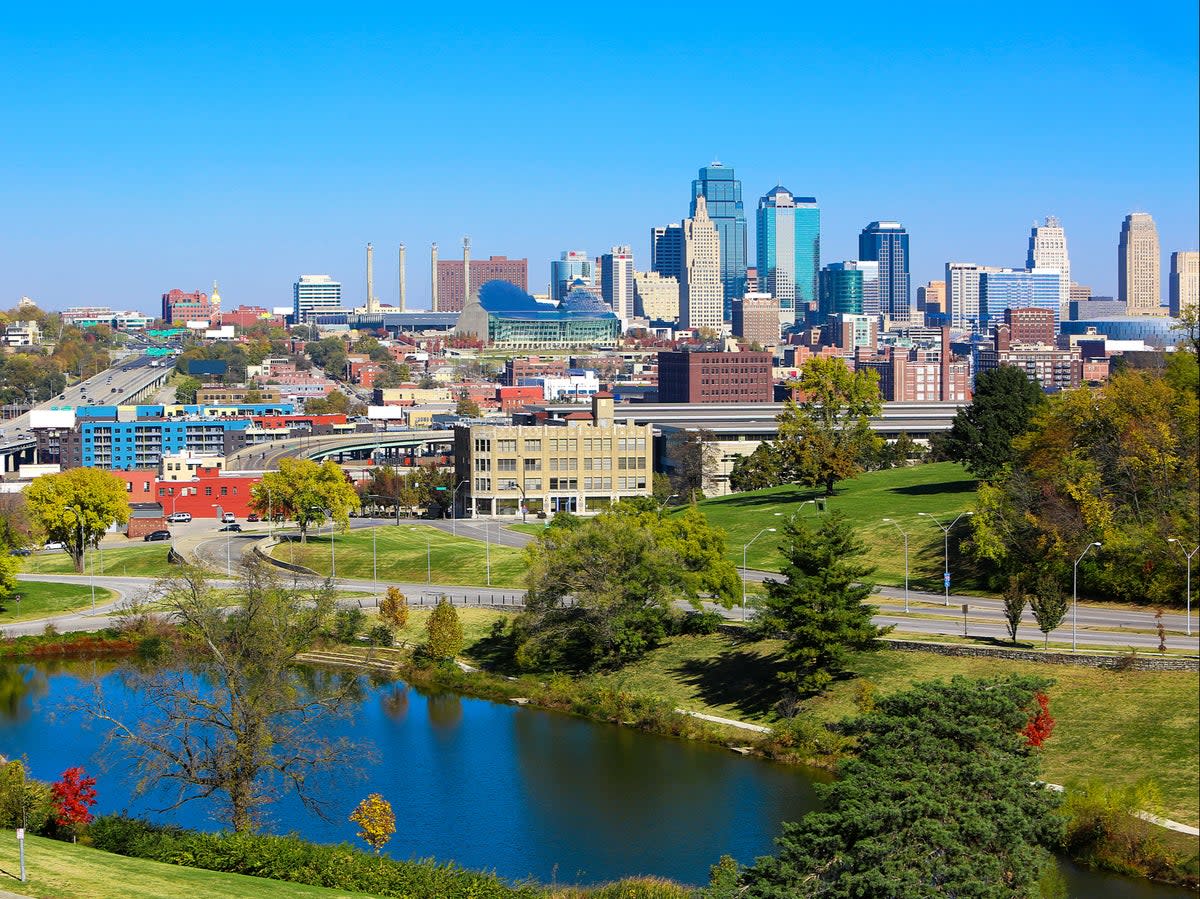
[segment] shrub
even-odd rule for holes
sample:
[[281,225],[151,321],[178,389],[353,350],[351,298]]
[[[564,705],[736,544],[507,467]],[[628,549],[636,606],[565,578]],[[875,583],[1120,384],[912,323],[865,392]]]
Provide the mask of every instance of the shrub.
[[366,615],[360,608],[353,607],[346,609],[339,609],[334,616],[333,629],[333,638],[340,643],[356,643],[359,632],[365,627]]
[[724,622],[724,618],[720,613],[713,611],[689,611],[673,621],[672,632],[679,635],[710,635],[716,632]]
[[409,608],[406,597],[399,589],[393,586],[388,588],[384,598],[379,605],[379,615],[382,620],[396,630],[403,629],[407,624],[409,617]]
[[443,595],[427,619],[427,638],[423,648],[425,654],[434,661],[441,662],[452,661],[463,648],[463,628],[457,612],[448,599]]

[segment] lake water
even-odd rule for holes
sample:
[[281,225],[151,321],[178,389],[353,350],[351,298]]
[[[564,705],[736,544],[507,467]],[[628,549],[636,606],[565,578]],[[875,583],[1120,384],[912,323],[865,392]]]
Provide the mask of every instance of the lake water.
[[[448,694],[428,695],[401,683],[366,684],[364,697],[352,720],[332,724],[328,736],[345,735],[374,747],[374,758],[359,765],[366,777],[338,776],[328,795],[333,821],[324,822],[290,798],[273,805],[266,829],[277,832],[295,831],[316,842],[358,842],[347,815],[368,792],[380,792],[395,808],[398,829],[387,851],[396,858],[433,857],[512,878],[533,877],[542,882],[593,883],[635,874],[654,874],[694,884],[706,882],[708,869],[724,853],[746,862],[769,852],[783,820],[795,820],[817,805],[812,785],[823,773],[741,756],[724,749],[674,740],[558,714]],[[88,695],[93,675],[113,704],[137,707],[112,665],[85,662],[66,665],[30,664],[0,668],[0,754],[27,757],[35,777],[55,780],[65,768],[81,763],[98,778],[98,813],[125,811],[197,828],[217,829],[208,808],[192,804],[160,817],[151,812],[163,795],[128,800],[136,774],[118,758],[119,748],[104,748],[104,731],[64,708],[71,699]],[[1192,896],[1190,892],[1065,867],[1073,897],[1169,899]]]

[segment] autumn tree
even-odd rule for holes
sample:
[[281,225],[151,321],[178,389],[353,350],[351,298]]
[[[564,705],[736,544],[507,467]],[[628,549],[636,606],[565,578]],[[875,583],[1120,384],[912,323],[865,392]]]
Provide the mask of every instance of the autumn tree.
[[706,428],[677,434],[669,439],[669,454],[673,463],[670,476],[672,492],[682,500],[689,501],[704,497],[720,459],[720,452],[715,434]]
[[1012,461],[1014,455],[1013,440],[1029,430],[1034,416],[1047,401],[1039,384],[1027,376],[1023,370],[1014,366],[1004,365],[980,374],[976,379],[972,403],[957,413],[942,448],[952,460],[961,462],[977,478],[991,479]]
[[394,813],[390,804],[379,793],[373,793],[363,799],[349,817],[351,821],[359,825],[360,829],[357,835],[362,839],[379,855],[382,849],[390,840],[396,829]]
[[1024,610],[1029,601],[1023,581],[1020,577],[1014,575],[1009,577],[1008,583],[1002,595],[1003,608],[1006,626],[1013,643],[1017,642],[1018,632]]
[[280,460],[278,471],[266,473],[251,489],[251,507],[265,517],[269,508],[272,515],[291,519],[297,522],[303,541],[311,524],[322,522],[328,514],[344,533],[349,527],[349,511],[360,507],[361,503],[357,493],[341,468],[331,459],[319,464],[307,459],[285,458]]
[[463,645],[463,628],[457,611],[446,596],[441,596],[426,622],[426,641],[423,647],[424,655],[437,662],[448,662],[453,660],[461,650]]
[[91,822],[93,818],[90,809],[96,802],[95,778],[86,776],[82,767],[76,766],[64,771],[60,780],[51,785],[55,824],[71,832],[72,842],[76,842],[77,833],[79,828]]
[[1048,649],[1048,640],[1050,633],[1062,624],[1069,607],[1067,598],[1057,578],[1051,573],[1042,573],[1035,581],[1033,591],[1029,598],[1031,610],[1039,629],[1045,635],[1045,645]]
[[62,543],[64,550],[73,559],[76,572],[82,572],[84,555],[87,546],[96,547],[112,523],[125,524],[129,519],[130,512],[125,484],[120,478],[110,472],[95,468],[81,467],[36,478],[25,488],[24,493],[29,513],[37,529],[50,541]]
[[479,418],[481,414],[479,404],[471,397],[465,389],[460,392],[456,405],[455,411],[457,415],[467,418]]
[[866,602],[875,589],[867,580],[872,570],[860,561],[867,549],[840,512],[823,517],[814,530],[805,519],[793,519],[783,527],[783,580],[768,579],[765,583],[766,597],[760,603],[753,629],[764,637],[780,637],[785,641],[780,679],[801,694],[819,693],[847,670],[851,653],[878,648],[878,638],[891,629],[874,626],[871,619],[878,609]]
[[379,614],[381,619],[392,628],[398,630],[403,629],[407,624],[409,616],[409,608],[406,597],[399,589],[393,586],[389,586],[379,607]]
[[879,414],[882,404],[876,372],[868,370],[851,371],[843,359],[817,357],[808,361],[793,385],[805,398],[799,403],[789,398],[778,418],[778,439],[775,443],[784,479],[809,486],[823,486],[827,496],[832,496],[836,481],[854,477],[862,471],[862,462],[872,451],[877,440],[871,429],[870,419]]

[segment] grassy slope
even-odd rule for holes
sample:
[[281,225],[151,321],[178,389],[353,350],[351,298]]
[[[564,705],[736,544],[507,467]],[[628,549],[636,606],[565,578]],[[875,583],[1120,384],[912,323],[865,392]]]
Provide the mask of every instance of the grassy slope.
[[[843,512],[856,527],[869,548],[868,563],[875,565],[877,582],[902,586],[904,577],[904,543],[896,529],[880,519],[891,516],[909,535],[910,575],[912,588],[941,589],[943,561],[943,532],[917,513],[926,512],[948,525],[956,515],[973,507],[975,482],[957,463],[937,463],[863,474],[854,480],[838,483],[835,496],[827,500],[827,510]],[[821,490],[788,486],[737,494],[703,501],[698,505],[712,523],[727,532],[727,556],[740,567],[743,545],[764,528],[780,527],[793,512],[806,518],[817,515],[815,504],[801,505],[806,500],[821,497]],[[778,538],[768,532],[757,539],[747,552],[748,565],[753,568],[779,570]],[[967,534],[962,521],[950,539],[952,574],[958,537]]]
[[94,899],[98,897],[120,897],[124,899],[176,899],[181,896],[195,896],[207,899],[255,899],[271,897],[309,897],[325,899],[362,894],[287,883],[235,874],[225,874],[130,858],[39,837],[26,837],[26,855],[29,881],[23,884],[17,879],[19,870],[16,841],[11,831],[0,831],[0,888],[28,896],[58,899]]
[[[128,545],[102,549],[99,553],[92,550],[87,553],[85,575],[94,571],[96,575],[157,577],[170,572],[171,566],[167,559],[170,547],[167,541],[149,543],[139,542]],[[73,564],[66,552],[40,553],[22,559],[22,573],[61,574],[76,574]]]
[[[389,526],[356,530],[346,535],[335,535],[338,577],[372,579],[372,531],[376,532],[378,563],[378,575],[381,580],[422,583],[427,579],[427,540],[429,545],[433,584],[451,585],[486,585],[486,545],[480,541],[450,534],[428,526]],[[303,565],[325,575],[330,571],[330,544],[328,535],[309,538],[305,546],[293,541],[273,549],[274,558]],[[521,585],[524,569],[519,550],[492,544],[491,551],[492,587],[514,587]]]
[[[885,694],[901,690],[913,682],[938,678],[1030,673],[1056,680],[1049,692],[1057,727],[1044,752],[1045,778],[1060,783],[1099,777],[1110,783],[1132,783],[1149,775],[1162,787],[1167,817],[1193,824],[1200,822],[1200,680],[1191,672],[1117,672],[986,659],[954,658],[931,654],[888,651],[861,655],[854,660],[855,670]],[[671,699],[681,707],[744,720],[770,723],[774,716],[772,707],[779,695],[774,685],[776,642],[740,644],[723,635],[674,639],[642,660],[602,679],[629,691],[652,693]],[[832,721],[853,713],[854,680],[846,680],[809,705],[821,720]]]
[[[42,582],[19,581],[14,592],[22,597],[20,602],[7,601],[0,613],[0,625],[63,613],[90,606],[92,599],[91,586],[86,584],[66,584]],[[114,597],[109,590],[97,586],[95,594],[97,604],[108,602]]]

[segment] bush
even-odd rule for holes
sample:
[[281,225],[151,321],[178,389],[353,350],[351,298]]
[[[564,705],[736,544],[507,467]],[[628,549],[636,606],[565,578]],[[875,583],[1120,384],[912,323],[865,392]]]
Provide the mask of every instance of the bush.
[[356,643],[359,632],[364,628],[366,620],[365,613],[359,608],[353,607],[346,609],[340,609],[335,613],[333,625],[333,638],[340,643]]
[[395,641],[395,637],[390,627],[385,624],[379,624],[372,628],[368,633],[368,642],[374,646],[389,647],[393,645]]
[[23,762],[17,759],[0,766],[0,827],[11,829],[22,826],[35,834],[49,834],[53,828],[51,821],[53,806],[50,788],[46,783],[31,779]]
[[719,613],[714,611],[690,611],[674,619],[672,623],[671,632],[677,635],[710,635],[717,632],[726,619]]

